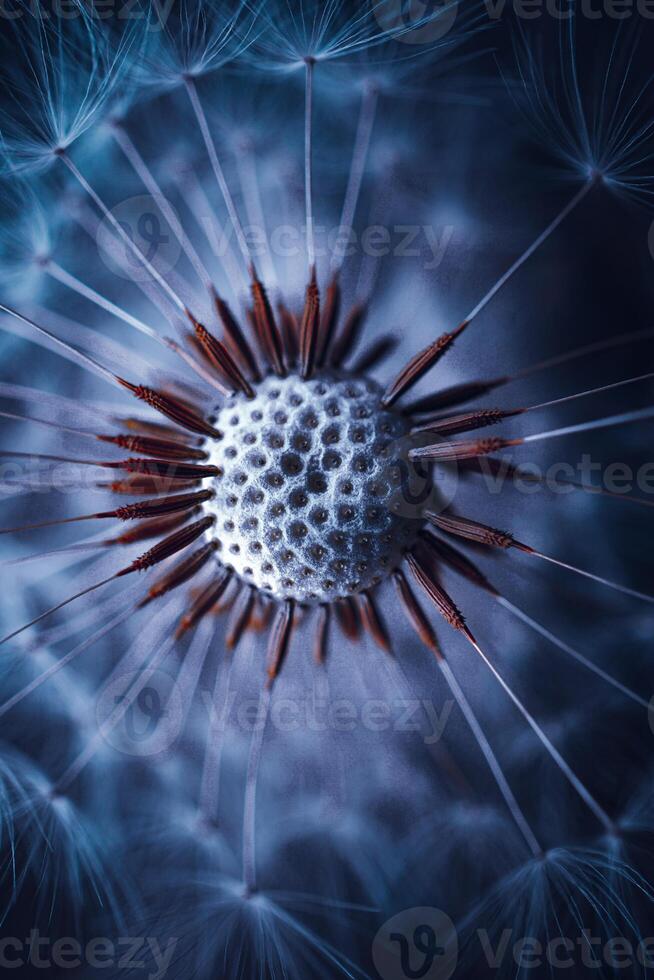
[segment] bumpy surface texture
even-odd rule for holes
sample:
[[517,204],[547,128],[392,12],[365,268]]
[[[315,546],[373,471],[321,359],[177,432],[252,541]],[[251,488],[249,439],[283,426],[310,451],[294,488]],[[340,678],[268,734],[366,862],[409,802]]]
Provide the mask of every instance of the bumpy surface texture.
[[400,414],[380,408],[381,389],[372,380],[324,374],[306,382],[295,375],[284,379],[269,377],[260,383],[253,400],[237,394],[218,410],[216,425],[224,437],[210,444],[211,461],[224,471],[215,482],[216,495],[209,506],[217,519],[215,532],[222,562],[249,582],[279,599],[291,598],[304,602],[324,602],[355,593],[379,582],[399,563],[403,550],[414,540],[421,522],[405,514],[400,494],[401,468],[397,466],[398,450],[408,426]]

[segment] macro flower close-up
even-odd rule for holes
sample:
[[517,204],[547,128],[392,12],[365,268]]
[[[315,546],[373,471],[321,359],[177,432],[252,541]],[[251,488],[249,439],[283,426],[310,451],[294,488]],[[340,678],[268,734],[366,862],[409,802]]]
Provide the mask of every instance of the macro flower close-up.
[[481,0],[6,0],[0,6],[0,834],[2,845],[0,969],[22,977],[146,977],[150,980],[375,980],[649,976],[654,970],[654,695],[649,650],[654,625],[652,560],[654,377],[654,87],[651,68],[652,14],[644,0]]

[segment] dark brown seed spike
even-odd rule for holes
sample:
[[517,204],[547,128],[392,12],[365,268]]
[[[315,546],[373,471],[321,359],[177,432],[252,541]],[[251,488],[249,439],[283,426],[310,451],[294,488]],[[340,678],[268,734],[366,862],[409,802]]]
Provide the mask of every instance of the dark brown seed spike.
[[287,372],[284,364],[281,340],[273,312],[265,289],[253,268],[251,286],[254,308],[254,315],[258,333],[270,363],[276,373],[281,377],[285,377]]
[[329,634],[330,618],[330,609],[328,605],[324,604],[318,608],[314,647],[314,659],[317,664],[322,665],[326,662]]
[[221,434],[195,410],[178,399],[164,394],[146,386],[140,385],[134,385],[116,375],[116,380],[136,397],[144,402],[165,416],[188,430],[216,438]]
[[355,348],[362,329],[367,311],[367,307],[363,304],[355,304],[351,309],[339,334],[333,344],[332,350],[326,361],[333,366],[338,367],[350,356]]
[[456,339],[467,326],[467,322],[463,322],[453,331],[442,335],[412,358],[387,388],[382,399],[382,404],[386,407],[390,406],[419,381],[434,364],[449,350]]
[[130,452],[171,460],[203,460],[207,458],[207,454],[201,449],[196,449],[182,443],[158,438],[120,434],[116,435],[97,435],[99,441],[116,445]]
[[404,409],[406,413],[411,415],[428,414],[455,406],[478,397],[484,396],[509,381],[509,375],[487,381],[465,382],[434,393],[407,403]]
[[287,655],[290,642],[293,631],[295,604],[293,600],[286,600],[281,605],[276,614],[272,629],[268,650],[268,664],[267,671],[268,679],[267,686],[271,687],[278,676],[282,668]]
[[393,579],[396,586],[401,603],[408,618],[424,645],[433,652],[438,659],[444,659],[433,629],[421,607],[415,597],[408,583],[404,574],[400,569],[393,574]]
[[196,625],[204,615],[211,611],[221,597],[231,580],[232,572],[225,571],[217,580],[210,583],[195,600],[189,611],[181,618],[176,634],[177,640]]
[[299,337],[299,327],[296,316],[292,313],[284,303],[279,301],[277,308],[281,329],[286,362],[290,366],[295,366],[297,362],[299,351],[298,339]]
[[373,369],[395,350],[398,344],[398,340],[395,336],[389,335],[384,335],[377,340],[355,360],[352,366],[352,373],[357,374],[365,374]]
[[340,313],[341,301],[341,291],[338,276],[334,275],[327,288],[324,307],[321,318],[319,347],[317,357],[317,364],[321,366],[330,360],[331,348]]
[[361,622],[358,607],[350,597],[347,597],[337,601],[334,605],[334,610],[340,627],[344,635],[351,640],[357,640],[361,634]]
[[215,308],[224,330],[225,340],[229,343],[244,368],[249,374],[256,383],[262,379],[254,354],[237,320],[234,316],[228,304],[214,291],[213,296]]
[[226,650],[234,651],[248,627],[255,606],[255,594],[251,588],[244,586],[241,590],[232,609],[225,639]]
[[[219,600],[211,609],[211,615],[217,617],[223,616],[224,614],[229,613],[232,609],[235,603],[236,596],[234,592],[228,589]],[[232,582],[234,581],[232,577]]]
[[480,409],[454,416],[444,417],[426,421],[412,429],[413,433],[424,431],[432,431],[444,435],[453,435],[498,424],[508,418],[523,414],[525,409],[520,408],[511,410],[491,409]]
[[428,521],[445,532],[484,545],[505,549],[517,546],[516,541],[511,534],[473,520],[444,513],[437,513],[426,511],[424,515]]
[[272,620],[275,608],[275,604],[267,599],[265,600],[260,596],[256,596],[255,607],[248,623],[248,629],[256,633],[261,633],[267,630]]
[[182,514],[178,514],[158,520],[148,519],[137,525],[130,528],[108,542],[113,545],[126,545],[154,538],[159,538],[170,533],[190,520],[193,515],[200,513],[200,507]]
[[214,517],[208,516],[170,535],[143,554],[135,559],[130,566],[117,574],[124,575],[136,571],[143,571],[170,557],[188,546],[210,528],[216,522]]
[[128,430],[143,434],[152,435],[156,437],[167,438],[178,443],[189,444],[193,443],[197,444],[202,441],[190,434],[176,429],[163,423],[159,423],[132,417],[125,417],[120,420],[120,424],[125,426]]
[[465,440],[457,442],[445,441],[435,445],[422,447],[411,450],[409,454],[410,459],[425,459],[443,463],[463,460],[482,456],[499,451],[504,448],[521,445],[522,439],[504,439],[495,437],[477,440]]
[[192,553],[189,557],[174,566],[172,570],[157,580],[150,588],[145,598],[141,600],[139,606],[141,607],[173,590],[186,582],[198,573],[216,551],[216,542],[211,542]]
[[240,390],[249,398],[254,397],[254,391],[238,366],[235,360],[225,345],[211,334],[204,326],[193,317],[189,315],[194,328],[197,340],[206,359],[220,372],[227,378],[233,390]]
[[148,475],[162,478],[166,480],[189,479],[197,478],[204,479],[221,475],[221,469],[213,465],[201,465],[189,463],[173,463],[151,459],[130,458],[116,463],[106,463],[100,464],[122,469],[128,472]]
[[391,653],[391,643],[389,635],[380,613],[374,600],[368,592],[362,592],[357,596],[361,618],[364,627],[369,634],[381,649],[387,653]]
[[113,514],[118,520],[126,521],[164,516],[193,508],[210,499],[214,496],[214,492],[210,490],[202,490],[194,493],[181,494],[128,504],[115,510]]
[[106,483],[101,482],[94,484],[99,488],[118,494],[151,494],[166,493],[172,490],[184,490],[193,488],[201,485],[201,480],[180,480],[136,475],[125,480]]
[[487,591],[494,596],[498,596],[499,592],[489,581],[476,565],[457,549],[439,538],[435,538],[432,534],[423,532],[420,536],[420,541],[438,561],[444,562],[461,575],[479,587]]
[[408,555],[406,560],[409,568],[418,583],[430,597],[445,620],[455,629],[461,632],[468,633],[464,617],[450,597],[441,586],[437,583],[423,563],[413,555]]
[[314,269],[306,290],[304,307],[300,330],[300,362],[301,376],[306,379],[312,376],[318,351],[320,336],[320,297]]

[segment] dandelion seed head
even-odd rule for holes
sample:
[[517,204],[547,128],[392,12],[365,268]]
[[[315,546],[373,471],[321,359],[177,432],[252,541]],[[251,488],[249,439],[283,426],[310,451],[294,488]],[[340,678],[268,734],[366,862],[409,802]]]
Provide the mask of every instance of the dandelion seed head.
[[651,78],[637,71],[635,65],[640,37],[622,21],[615,32],[611,46],[602,46],[601,66],[592,74],[582,70],[579,60],[581,26],[573,16],[559,26],[559,56],[555,73],[543,54],[542,38],[528,36],[524,28],[518,31],[514,42],[519,84],[514,91],[516,100],[537,139],[549,154],[556,156],[567,172],[578,179],[602,183],[611,190],[645,201],[651,196],[654,170],[654,130],[651,111]]
[[[36,890],[46,917],[59,905],[88,919],[100,908],[116,920],[118,855],[126,851],[146,900],[128,934],[178,939],[170,976],[355,979],[370,958],[371,932],[356,921],[377,909],[436,903],[468,929],[485,928],[496,948],[505,929],[536,936],[592,916],[633,929],[632,896],[651,901],[651,889],[628,862],[651,831],[650,813],[639,805],[616,820],[610,784],[594,780],[597,757],[608,774],[619,750],[604,751],[597,729],[627,728],[606,695],[569,707],[581,666],[613,685],[611,696],[646,702],[615,677],[626,666],[580,653],[512,605],[513,587],[541,602],[548,577],[512,574],[510,563],[542,558],[591,579],[564,599],[627,576],[619,561],[598,569],[611,535],[595,533],[604,511],[562,501],[557,519],[498,480],[480,500],[471,466],[450,511],[413,504],[406,474],[418,471],[430,496],[445,461],[470,465],[523,442],[476,432],[524,413],[549,407],[513,365],[534,331],[516,329],[509,302],[525,261],[537,276],[536,252],[584,198],[582,188],[536,239],[519,243],[527,207],[505,208],[506,187],[524,173],[474,96],[434,119],[433,102],[447,103],[466,55],[457,45],[477,32],[481,5],[339,0],[178,0],[141,6],[138,26],[114,33],[90,12],[65,24],[32,11],[6,33],[16,39],[16,83],[0,111],[7,190],[0,253],[4,329],[30,342],[20,375],[0,382],[10,472],[2,539],[21,556],[1,561],[22,606],[11,610],[1,643],[16,654],[0,716],[34,762],[9,750],[0,752],[0,803],[7,883]],[[551,151],[584,184],[634,190],[649,167],[646,95],[607,81],[598,103],[586,101],[565,41],[558,89],[529,43],[520,95]],[[513,381],[525,381],[515,408],[457,407]],[[505,286],[505,316],[471,322]],[[540,271],[560,286],[573,265],[559,259]],[[474,551],[503,548],[489,580]],[[572,825],[594,850],[543,849],[571,839]],[[539,636],[531,645],[505,621],[511,611]],[[543,323],[539,288],[517,307]],[[579,522],[577,557],[598,574],[563,563]],[[357,240],[346,256],[332,239],[337,223]],[[635,759],[612,782],[641,780]],[[57,169],[37,184],[37,172],[58,159]],[[558,646],[544,670],[542,644]]]
[[[0,112],[0,131],[3,139],[2,172],[6,174],[40,170],[48,167],[100,119],[131,69],[141,31],[139,24],[125,30],[117,40],[111,38],[90,9],[80,2],[76,7],[75,17],[64,17],[61,12],[20,0],[23,17],[19,17],[4,34],[5,61],[9,60],[7,50],[11,46],[12,57],[22,60],[21,82],[17,85],[5,78],[4,82],[10,95]],[[24,18],[29,22],[29,31],[21,29]]]
[[148,35],[143,56],[135,72],[135,79],[140,86],[151,87],[164,91],[182,85],[186,79],[196,79],[216,71],[233,62],[252,44],[258,30],[252,8],[243,0],[227,5],[215,0],[180,0],[172,5],[153,4],[149,11]]
[[258,386],[253,400],[238,395],[222,405],[214,423],[223,436],[210,453],[210,460],[221,469],[208,510],[216,516],[221,560],[241,577],[274,598],[328,602],[374,586],[397,566],[419,529],[419,523],[393,512],[393,506],[402,509],[392,468],[394,443],[407,433],[407,422],[400,414],[380,408],[381,389],[375,382],[363,378],[339,376],[326,372],[306,381],[296,378],[268,378]]
[[43,289],[43,266],[50,255],[58,236],[59,223],[48,194],[37,195],[29,185],[17,179],[9,180],[5,179],[0,182],[0,214],[2,218],[0,233],[0,280],[14,302],[36,302]]

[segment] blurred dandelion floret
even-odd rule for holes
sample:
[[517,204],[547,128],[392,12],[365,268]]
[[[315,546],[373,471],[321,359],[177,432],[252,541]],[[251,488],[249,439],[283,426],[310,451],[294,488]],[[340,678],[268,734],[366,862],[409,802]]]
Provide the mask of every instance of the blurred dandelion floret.
[[[517,93],[533,125],[579,182],[571,197],[474,304],[445,331],[419,321],[416,282],[407,287],[377,253],[350,256],[346,243],[366,202],[373,221],[415,179],[411,126],[406,182],[395,181],[402,153],[384,154],[370,183],[376,132],[396,96],[428,92],[444,56],[476,36],[480,11],[454,2],[431,8],[387,0],[352,6],[342,0],[228,4],[210,0],[147,5],[128,26],[104,22],[94,5],[79,0],[69,21],[45,7],[17,0],[10,33],[19,67],[1,116],[3,187],[1,327],[68,363],[35,382],[0,381],[1,419],[22,435],[0,453],[16,468],[8,485],[22,506],[20,523],[1,529],[2,540],[42,532],[42,549],[5,559],[17,576],[31,570],[50,603],[25,598],[25,622],[0,639],[16,647],[24,677],[0,705],[0,718],[21,711],[65,670],[73,758],[51,776],[11,760],[0,765],[0,811],[12,841],[31,834],[55,839],[69,866],[64,885],[80,905],[87,885],[112,908],[118,891],[99,885],[106,871],[74,801],[81,780],[112,773],[105,745],[148,688],[153,719],[170,710],[170,682],[154,683],[164,667],[175,677],[175,724],[191,731],[153,792],[158,806],[164,785],[180,850],[201,851],[205,877],[183,870],[206,923],[222,923],[203,954],[207,977],[240,928],[262,943],[234,960],[288,977],[283,957],[293,954],[319,976],[360,976],[356,967],[301,920],[317,911],[305,892],[262,891],[257,870],[257,788],[265,737],[279,678],[301,636],[317,664],[328,669],[336,635],[353,645],[369,640],[387,654],[404,625],[430,654],[449,696],[460,711],[504,810],[458,806],[458,843],[493,851],[493,834],[506,839],[505,814],[517,839],[518,871],[493,893],[518,915],[524,892],[564,894],[570,906],[592,889],[619,912],[623,884],[649,886],[616,857],[616,880],[605,885],[606,853],[626,853],[626,827],[552,729],[539,721],[466,617],[449,575],[562,654],[624,701],[648,709],[643,694],[519,607],[478,562],[492,549],[647,604],[654,596],[623,579],[539,547],[539,534],[500,527],[496,497],[464,503],[442,488],[447,473],[486,490],[514,477],[532,486],[544,480],[502,453],[652,419],[652,406],[589,416],[565,426],[528,424],[552,408],[652,381],[654,371],[500,407],[487,399],[493,393],[654,335],[650,328],[591,343],[498,375],[482,372],[477,344],[470,379],[445,384],[438,377],[455,346],[463,356],[476,320],[571,215],[606,186],[649,194],[652,126],[639,90],[622,114],[627,85],[589,117],[572,56],[574,33],[566,33],[562,97],[549,87],[536,48],[521,39]],[[432,620],[440,616],[517,715],[593,826],[593,852],[549,851],[522,784],[499,759],[465,690],[470,674],[439,640]],[[261,723],[252,731],[237,830],[218,811],[227,737],[216,707],[228,698],[248,637],[253,640],[245,670],[263,690]],[[384,885],[363,846],[367,825],[331,827],[331,813],[306,838],[329,837],[346,879]],[[300,247],[291,256],[276,253],[267,230],[290,225],[300,232]],[[399,308],[410,349],[388,364],[402,336],[373,333],[373,317],[388,330]],[[622,495],[565,476],[554,481],[557,489],[621,500]],[[206,726],[192,709],[204,677],[212,676],[211,712]],[[338,233],[325,252],[319,248],[319,211],[336,215]],[[406,678],[393,658],[377,656],[397,690],[406,691]],[[63,486],[82,496],[71,501],[31,495]],[[96,669],[71,671],[99,647],[108,652]],[[101,716],[93,714],[93,691],[104,685]],[[456,763],[445,757],[444,769],[465,787]],[[393,144],[404,104],[384,134]],[[43,848],[33,847],[27,864],[40,868]],[[240,844],[241,860],[234,862],[228,832]],[[651,507],[651,501],[630,495],[631,505]]]

